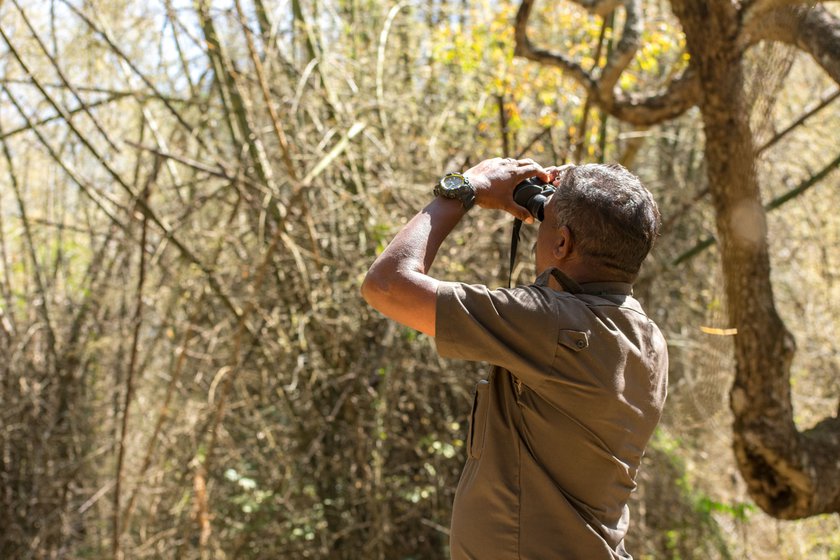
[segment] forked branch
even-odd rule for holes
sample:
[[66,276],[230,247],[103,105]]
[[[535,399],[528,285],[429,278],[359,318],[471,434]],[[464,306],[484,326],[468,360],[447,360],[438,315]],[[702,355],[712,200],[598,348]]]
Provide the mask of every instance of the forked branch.
[[601,73],[597,77],[574,60],[562,54],[533,46],[527,34],[527,24],[533,8],[534,0],[522,0],[515,22],[516,55],[560,68],[585,88],[593,103],[610,115],[637,126],[649,126],[678,116],[698,103],[700,93],[699,82],[694,72],[690,68],[669,83],[664,91],[645,94],[628,94],[615,87],[621,75],[629,66],[641,45],[641,35],[643,24],[640,0],[628,0],[605,2],[575,0],[575,2],[595,14],[603,15],[607,7],[613,9],[619,5],[624,5],[626,17],[622,35],[617,46],[611,53]]
[[840,84],[840,19],[821,5],[814,6],[785,6],[766,12],[745,17],[743,30],[741,34],[741,47],[745,49],[761,41],[777,41],[792,45],[811,55],[814,60],[836,83]]

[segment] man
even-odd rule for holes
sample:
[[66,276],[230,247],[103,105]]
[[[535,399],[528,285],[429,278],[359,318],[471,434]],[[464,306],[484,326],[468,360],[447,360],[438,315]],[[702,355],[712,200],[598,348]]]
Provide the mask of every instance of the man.
[[[658,232],[659,213],[650,193],[622,166],[588,165],[543,168],[534,161],[496,158],[480,163],[463,174],[449,174],[434,191],[438,196],[399,232],[371,267],[361,289],[367,303],[398,322],[434,337],[441,356],[487,362],[494,366],[488,378],[477,385],[467,440],[468,458],[457,489],[452,514],[450,545],[453,560],[631,559],[623,544],[629,521],[627,503],[645,447],[659,419],[665,401],[667,381],[667,348],[661,333],[632,296],[631,285]],[[438,280],[428,274],[439,246],[471,206],[502,209],[531,224],[533,217],[511,197],[515,185],[534,176],[557,188],[546,204],[535,250],[537,281],[531,286],[497,290]]]

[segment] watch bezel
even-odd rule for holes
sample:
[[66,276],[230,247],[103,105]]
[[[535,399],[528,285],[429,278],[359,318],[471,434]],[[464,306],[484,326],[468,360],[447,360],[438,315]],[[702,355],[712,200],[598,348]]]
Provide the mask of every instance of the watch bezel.
[[[441,178],[439,182],[442,190],[446,192],[456,192],[463,188],[464,186],[469,184],[468,180],[463,174],[459,173],[448,173]],[[447,180],[455,178],[460,179],[460,183],[456,186],[451,187],[447,185]]]
[[[475,204],[476,192],[474,187],[465,175],[457,172],[452,173],[448,173],[441,178],[434,189],[435,196],[440,196],[461,201],[464,208],[468,210]],[[446,185],[446,180],[452,178],[460,178],[461,184],[454,187],[450,187]]]

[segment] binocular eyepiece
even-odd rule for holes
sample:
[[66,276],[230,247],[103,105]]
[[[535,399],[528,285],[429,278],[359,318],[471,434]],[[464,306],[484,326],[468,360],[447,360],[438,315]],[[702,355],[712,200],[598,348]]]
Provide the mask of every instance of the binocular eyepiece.
[[544,220],[544,207],[547,200],[555,191],[555,187],[550,184],[544,182],[536,177],[532,177],[520,183],[514,188],[513,197],[516,203],[526,208],[533,217],[541,222]]

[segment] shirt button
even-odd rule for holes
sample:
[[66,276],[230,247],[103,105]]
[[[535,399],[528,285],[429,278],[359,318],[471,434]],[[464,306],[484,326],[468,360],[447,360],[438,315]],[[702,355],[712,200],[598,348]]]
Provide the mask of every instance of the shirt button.
[[576,341],[576,346],[581,349],[585,347],[586,343],[584,340],[580,339]]

